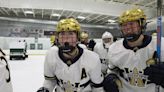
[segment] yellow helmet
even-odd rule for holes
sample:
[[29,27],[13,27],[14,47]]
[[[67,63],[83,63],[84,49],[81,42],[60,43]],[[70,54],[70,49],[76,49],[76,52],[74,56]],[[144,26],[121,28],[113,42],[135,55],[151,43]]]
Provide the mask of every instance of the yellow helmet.
[[51,44],[54,44],[56,40],[56,39],[55,35],[51,35],[53,36],[50,36],[50,40]]
[[89,36],[87,32],[83,31],[82,33],[81,31],[80,38],[83,39],[87,39]]
[[157,36],[157,33],[155,31],[153,34],[152,32],[152,36]]
[[141,19],[146,20],[146,14],[145,16],[144,11],[138,8],[136,8],[134,9],[125,11],[119,18],[119,22],[120,24],[128,22],[140,20]]
[[57,25],[57,31],[58,33],[64,31],[72,31],[79,32],[81,28],[80,29],[80,25],[76,19],[72,18],[66,18],[68,19],[64,19],[60,20],[58,24]]

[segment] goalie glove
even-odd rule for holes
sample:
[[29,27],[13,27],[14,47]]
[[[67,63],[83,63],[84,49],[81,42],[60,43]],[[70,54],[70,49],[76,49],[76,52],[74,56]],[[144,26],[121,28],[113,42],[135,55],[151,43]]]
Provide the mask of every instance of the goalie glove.
[[163,87],[164,89],[164,63],[159,63],[157,64],[151,65],[144,70],[144,74],[147,75],[148,75],[148,79],[150,80],[150,83],[156,83],[154,84],[159,85]]
[[38,91],[37,89],[37,92],[49,92],[49,90],[47,88],[43,87],[41,87],[41,89],[40,87]]

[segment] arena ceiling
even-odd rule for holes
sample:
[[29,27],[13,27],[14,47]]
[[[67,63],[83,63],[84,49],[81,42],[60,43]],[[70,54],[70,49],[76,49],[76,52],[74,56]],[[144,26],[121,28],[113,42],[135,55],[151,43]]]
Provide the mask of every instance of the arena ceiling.
[[[79,22],[84,24],[101,25],[112,25],[117,24],[117,20],[119,15],[124,11],[130,8],[137,7],[139,7],[143,9],[148,17],[148,19],[152,19],[156,17],[157,0],[0,0],[0,15],[1,19],[6,18],[13,18],[20,19],[18,18],[29,19],[45,20],[52,21],[58,21],[63,18],[73,17],[77,19],[78,19]],[[161,10],[164,11],[164,9],[163,7],[163,10]],[[163,12],[163,16],[164,14],[164,12]]]

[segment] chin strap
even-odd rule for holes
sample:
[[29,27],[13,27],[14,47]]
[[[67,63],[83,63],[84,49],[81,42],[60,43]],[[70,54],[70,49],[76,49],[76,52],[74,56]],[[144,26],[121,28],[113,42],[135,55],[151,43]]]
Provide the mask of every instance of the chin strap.
[[70,52],[63,53],[63,54],[65,57],[71,59],[69,58],[73,58],[77,56],[79,52],[80,51],[76,48],[74,48],[74,50]]
[[59,46],[59,49],[64,53],[70,53],[76,48],[72,46],[67,42],[65,42],[63,46]]

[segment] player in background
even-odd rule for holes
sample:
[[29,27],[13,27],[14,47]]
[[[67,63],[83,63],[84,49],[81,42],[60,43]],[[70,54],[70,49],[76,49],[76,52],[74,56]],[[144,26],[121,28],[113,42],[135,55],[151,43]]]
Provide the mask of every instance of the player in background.
[[54,46],[55,45],[56,47],[57,43],[57,39],[55,35],[51,35],[50,38],[51,45]]
[[57,26],[57,30],[59,42],[60,45],[58,47],[54,46],[48,51],[45,59],[44,68],[44,72],[45,80],[43,86],[36,92],[53,92],[53,91],[56,86],[55,92],[102,92],[104,91],[102,85],[103,80],[103,76],[101,72],[101,65],[99,57],[97,54],[91,51],[84,49],[77,45],[79,37],[80,37],[80,24],[75,19],[71,18],[66,18],[68,19],[63,19],[58,22]]
[[104,75],[106,75],[108,67],[107,60],[108,62],[107,57],[107,55],[109,47],[113,42],[113,37],[111,33],[106,31],[106,32],[103,33],[102,38],[102,42],[101,43],[97,43],[94,48],[94,52],[96,52],[99,56],[101,61],[102,67],[102,71]]
[[88,47],[88,43],[89,35],[86,31],[82,31],[81,33],[80,31],[80,42]]
[[8,63],[5,57],[5,54],[1,49],[0,47],[0,92],[13,92],[11,80],[10,75],[10,71]]
[[[146,16],[143,11],[143,10],[137,8],[135,9],[129,10],[125,12],[120,16],[119,21],[121,29],[124,39],[118,41],[114,43],[110,46],[108,55],[109,63],[109,69],[110,69],[109,73],[104,80],[104,89],[109,90],[106,92],[155,92],[155,89],[156,85],[160,85],[160,92],[164,92],[163,87],[164,89],[164,63],[157,63],[156,60],[156,46],[157,42],[156,41],[156,37],[154,40],[154,37],[148,35],[144,35],[143,33],[146,29]],[[164,48],[161,48],[161,61],[164,61]],[[162,43],[161,46],[164,47],[164,39],[162,39]]]
[[81,48],[86,49],[88,49],[88,42],[89,34],[85,31],[81,31],[80,34],[79,44],[78,44]]
[[96,43],[94,39],[90,39],[88,45],[88,49],[92,51],[93,51],[96,44]]
[[80,41],[79,46],[85,49],[87,49],[93,51],[94,47],[96,43],[93,39],[90,39],[89,41],[89,35],[86,31],[82,31],[80,34]]

